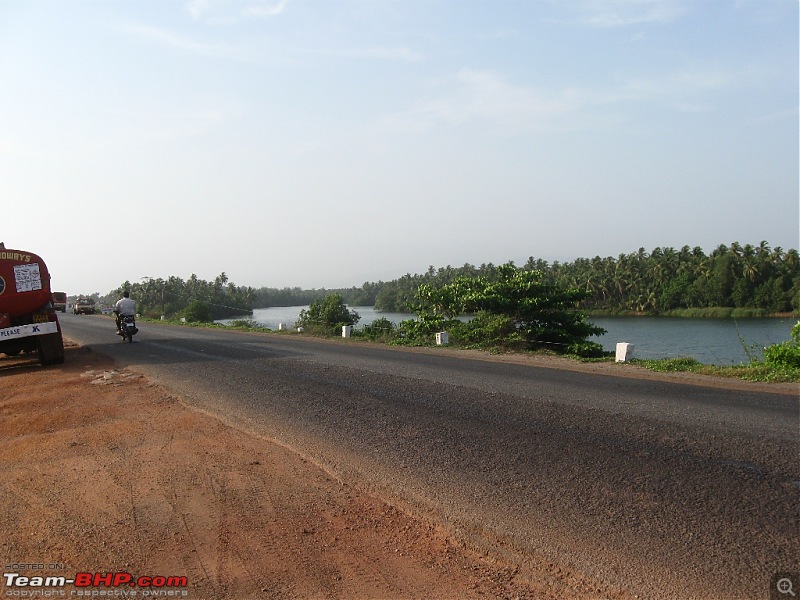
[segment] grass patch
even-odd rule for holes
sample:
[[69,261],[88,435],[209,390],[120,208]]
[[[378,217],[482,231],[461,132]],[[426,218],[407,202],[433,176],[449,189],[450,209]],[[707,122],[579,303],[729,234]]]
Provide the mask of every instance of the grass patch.
[[657,359],[652,360],[642,359],[632,359],[630,363],[658,372],[690,372],[705,375],[742,379],[747,381],[775,383],[794,382],[800,382],[800,369],[791,367],[770,365],[760,361],[753,361],[748,364],[744,364],[728,366],[706,365],[692,358],[685,357],[681,358]]
[[222,326],[239,330],[268,331],[271,331],[271,329],[266,327],[261,326],[258,322],[250,319],[239,319]]
[[632,359],[630,364],[635,364],[657,372],[700,372],[708,365],[704,365],[695,359],[690,357],[678,357],[680,358],[656,359]]

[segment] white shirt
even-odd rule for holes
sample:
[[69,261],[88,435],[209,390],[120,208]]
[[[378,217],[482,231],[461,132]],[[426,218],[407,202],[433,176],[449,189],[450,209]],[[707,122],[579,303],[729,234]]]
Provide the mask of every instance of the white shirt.
[[120,315],[125,316],[131,316],[135,315],[135,303],[132,299],[128,298],[120,298],[115,305],[115,309]]

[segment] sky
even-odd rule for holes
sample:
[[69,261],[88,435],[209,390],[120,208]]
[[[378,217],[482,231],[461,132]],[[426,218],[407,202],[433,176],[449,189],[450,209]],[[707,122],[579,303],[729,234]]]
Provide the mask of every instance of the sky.
[[0,242],[39,254],[50,269],[53,288],[72,294],[112,291],[123,282],[171,276],[212,280],[223,271],[236,286],[323,288],[359,286],[449,265],[525,262],[528,257],[564,261],[686,245],[710,250],[733,241],[798,249],[800,178],[798,148],[798,0],[0,0]]

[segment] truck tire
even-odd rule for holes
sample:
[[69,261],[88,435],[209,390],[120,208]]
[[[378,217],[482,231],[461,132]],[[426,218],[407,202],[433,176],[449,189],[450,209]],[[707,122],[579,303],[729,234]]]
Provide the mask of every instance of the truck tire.
[[64,351],[62,335],[60,331],[57,333],[40,336],[38,340],[38,356],[40,364],[43,366],[54,364],[60,364],[64,362]]

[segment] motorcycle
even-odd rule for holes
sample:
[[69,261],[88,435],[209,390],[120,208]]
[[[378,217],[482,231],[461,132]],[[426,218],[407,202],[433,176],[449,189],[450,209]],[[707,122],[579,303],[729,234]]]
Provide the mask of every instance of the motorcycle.
[[138,331],[135,321],[135,317],[131,315],[124,316],[119,316],[119,325],[117,334],[122,336],[123,343],[126,339],[130,342],[133,342],[133,337]]

